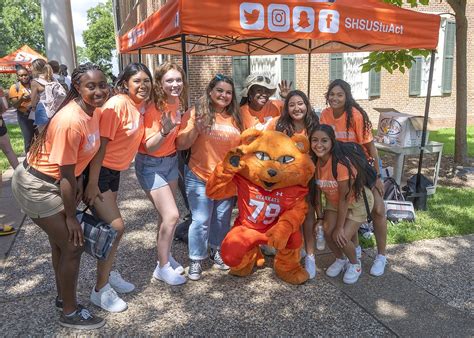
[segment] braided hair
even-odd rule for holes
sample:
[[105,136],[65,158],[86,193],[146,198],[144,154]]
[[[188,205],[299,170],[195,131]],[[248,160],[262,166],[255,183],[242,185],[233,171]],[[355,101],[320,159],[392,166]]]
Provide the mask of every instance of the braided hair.
[[[71,76],[71,86],[65,98],[57,110],[58,112],[64,107],[71,101],[81,96],[80,95],[76,88],[76,84],[79,87],[82,76],[89,71],[95,71],[97,70],[103,73],[102,69],[98,66],[94,64],[90,63],[86,63],[77,67],[73,72]],[[57,114],[56,112],[48,122],[42,132],[35,136],[34,140],[31,145],[28,158],[36,162],[45,142],[48,128],[52,120]]]
[[338,86],[344,91],[345,95],[345,103],[344,110],[346,113],[347,118],[346,121],[346,130],[348,133],[352,124],[353,114],[353,108],[356,108],[362,114],[364,126],[363,134],[368,134],[372,132],[372,125],[368,116],[367,112],[357,103],[353,97],[351,92],[351,88],[350,84],[345,81],[341,79],[336,79],[329,84],[328,89],[325,95],[327,105],[329,102],[329,94],[334,87]]
[[319,123],[319,119],[312,109],[310,102],[306,94],[299,90],[291,90],[288,94],[285,100],[283,110],[281,115],[278,119],[276,126],[276,130],[282,132],[286,134],[290,137],[294,135],[295,131],[295,126],[293,120],[289,114],[289,101],[292,97],[297,96],[301,97],[306,107],[306,113],[304,119],[305,128],[308,136],[310,131],[316,127]]
[[[364,188],[368,181],[367,173],[365,167],[367,160],[364,156],[359,156],[355,151],[354,153],[353,143],[346,143],[339,141],[337,141],[334,130],[330,125],[320,124],[311,131],[310,140],[313,134],[317,131],[322,131],[330,138],[332,145],[330,152],[331,152],[333,165],[341,164],[347,168],[349,173],[349,185],[350,189],[344,198],[348,199],[350,193],[354,192],[356,199],[360,197]],[[317,164],[318,158],[312,149],[310,153],[315,165]],[[357,172],[353,172],[355,168]],[[314,195],[312,191],[310,195]]]

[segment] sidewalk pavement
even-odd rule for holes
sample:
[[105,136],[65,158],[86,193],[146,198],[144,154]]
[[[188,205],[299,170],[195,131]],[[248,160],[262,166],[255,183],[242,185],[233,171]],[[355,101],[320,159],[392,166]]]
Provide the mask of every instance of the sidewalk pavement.
[[[106,317],[107,325],[96,331],[72,331],[58,326],[59,312],[54,308],[55,288],[47,236],[28,219],[22,225],[15,240],[13,236],[9,239],[11,250],[1,242],[1,253],[8,255],[1,268],[0,283],[0,299],[3,333],[8,336],[29,334],[34,335],[96,334],[101,335],[283,335],[408,336],[474,336],[473,276],[472,249],[474,235],[428,240],[407,244],[389,246],[388,255],[390,264],[384,276],[375,278],[368,274],[374,254],[373,250],[366,250],[363,255],[363,274],[357,285],[344,285],[340,278],[331,279],[325,276],[324,271],[334,258],[326,250],[317,255],[318,274],[316,278],[300,286],[291,286],[278,279],[274,273],[268,257],[266,267],[245,278],[233,277],[206,264],[202,280],[177,287],[171,287],[150,279],[156,263],[156,215],[136,181],[134,171],[130,169],[122,175],[120,206],[127,230],[119,249],[116,266],[124,278],[135,283],[136,291],[123,297],[130,307],[127,311],[117,314],[106,313],[90,304],[89,296],[95,280],[95,261],[86,254],[82,257],[77,299],[95,313]],[[8,177],[4,177],[0,210],[1,220],[20,226],[22,217],[8,191]],[[173,248],[173,256],[187,267],[188,263],[186,245],[177,241]]]

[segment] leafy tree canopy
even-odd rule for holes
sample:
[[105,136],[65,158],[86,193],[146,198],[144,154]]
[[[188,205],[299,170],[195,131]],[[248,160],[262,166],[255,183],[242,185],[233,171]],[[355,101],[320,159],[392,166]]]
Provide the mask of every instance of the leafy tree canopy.
[[110,73],[112,66],[112,51],[116,48],[114,26],[112,12],[112,0],[108,0],[104,3],[101,3],[87,11],[88,29],[83,32],[83,38],[85,45],[85,57],[92,62],[101,66],[104,71]]

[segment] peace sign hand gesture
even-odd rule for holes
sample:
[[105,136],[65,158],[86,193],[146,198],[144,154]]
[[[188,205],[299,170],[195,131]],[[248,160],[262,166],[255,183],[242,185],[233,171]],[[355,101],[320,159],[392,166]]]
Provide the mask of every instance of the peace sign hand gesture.
[[161,117],[161,128],[160,132],[163,137],[167,136],[176,126],[178,123],[173,122],[172,118],[171,117],[171,113],[169,110],[168,112],[164,112]]

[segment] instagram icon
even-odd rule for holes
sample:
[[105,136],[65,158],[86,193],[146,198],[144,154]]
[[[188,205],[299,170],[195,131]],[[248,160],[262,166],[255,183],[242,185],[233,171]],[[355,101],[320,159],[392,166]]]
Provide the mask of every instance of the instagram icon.
[[289,31],[290,27],[290,10],[287,5],[279,4],[272,4],[268,6],[268,27],[270,31],[279,32],[285,32]]

